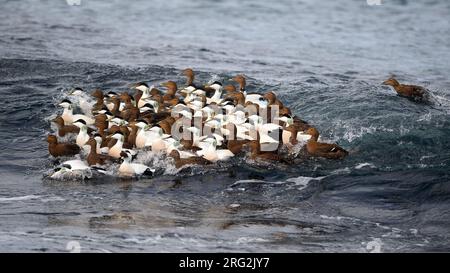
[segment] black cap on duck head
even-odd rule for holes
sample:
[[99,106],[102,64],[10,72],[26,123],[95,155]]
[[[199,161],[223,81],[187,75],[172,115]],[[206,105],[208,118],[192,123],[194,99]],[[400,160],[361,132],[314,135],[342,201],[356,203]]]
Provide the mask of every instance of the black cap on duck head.
[[74,122],[75,123],[81,123],[85,125],[86,125],[86,121],[82,119],[79,119]]
[[110,91],[106,94],[110,97],[114,96],[118,96],[118,94],[116,92]]
[[63,99],[60,103],[60,104],[65,103],[72,104],[72,102],[71,101],[67,99]]
[[218,82],[219,81],[215,81],[210,85],[218,84],[216,85],[222,86],[222,83]]
[[113,112],[112,114],[109,110],[105,112],[105,115],[110,116],[114,116]]
[[154,109],[154,106],[152,104],[148,103],[147,103],[145,104],[140,108],[142,108],[147,107],[153,109]]
[[143,86],[147,87],[148,88],[149,88],[148,84],[144,82],[139,82],[135,84],[134,87]]
[[99,137],[103,137],[98,133],[95,133],[93,136],[93,138]]
[[83,89],[79,87],[76,87],[72,90],[75,91],[85,91]]
[[148,124],[147,121],[146,121],[142,119],[137,119],[136,122],[137,123],[141,122],[147,124]]
[[69,164],[62,164],[61,166],[68,169],[72,169],[72,166]]

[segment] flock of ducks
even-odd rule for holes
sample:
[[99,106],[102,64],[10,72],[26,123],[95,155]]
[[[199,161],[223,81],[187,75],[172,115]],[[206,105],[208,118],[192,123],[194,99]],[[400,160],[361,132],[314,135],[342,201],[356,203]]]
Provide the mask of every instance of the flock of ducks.
[[[111,92],[105,93],[98,89],[89,94],[76,87],[69,95],[70,99],[64,99],[58,105],[63,108],[63,113],[51,121],[57,126],[57,132],[47,137],[49,153],[54,157],[65,157],[80,154],[79,159],[65,161],[55,169],[54,175],[86,170],[105,172],[102,166],[106,164],[117,164],[119,176],[130,177],[154,174],[155,169],[133,161],[140,150],[145,150],[165,154],[172,159],[177,169],[187,165],[205,165],[228,160],[240,154],[245,154],[251,159],[264,161],[287,162],[292,158],[294,147],[300,145],[305,153],[312,157],[321,157],[331,159],[341,159],[349,153],[335,144],[319,142],[319,133],[317,129],[293,114],[277,97],[275,93],[271,91],[264,94],[252,93],[246,89],[246,78],[242,75],[235,76],[232,81],[238,85],[222,85],[218,80],[208,85],[199,85],[194,82],[195,75],[192,69],[188,68],[182,71],[187,78],[186,85],[180,89],[174,81],[163,82],[157,88],[144,82],[133,84],[132,91],[119,93]],[[74,142],[64,142],[60,140],[67,137],[73,136]]]

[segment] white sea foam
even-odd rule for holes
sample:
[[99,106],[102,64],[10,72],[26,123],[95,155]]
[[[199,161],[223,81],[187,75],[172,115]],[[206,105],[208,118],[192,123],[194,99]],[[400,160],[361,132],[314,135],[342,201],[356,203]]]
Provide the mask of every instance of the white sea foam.
[[41,198],[43,196],[37,195],[24,195],[26,196],[9,197],[2,197],[0,198],[0,202],[8,202],[21,201],[37,199]]
[[238,185],[247,184],[258,184],[277,185],[282,185],[286,184],[287,185],[294,184],[294,185],[298,190],[302,190],[306,188],[311,181],[316,180],[321,180],[326,177],[325,176],[321,177],[307,177],[301,176],[297,177],[289,178],[284,181],[267,181],[255,179],[242,180],[238,180],[229,187],[231,188]]
[[361,163],[355,166],[355,169],[361,169],[365,167],[374,168],[375,168],[375,165],[371,163],[367,163],[367,162],[365,163]]

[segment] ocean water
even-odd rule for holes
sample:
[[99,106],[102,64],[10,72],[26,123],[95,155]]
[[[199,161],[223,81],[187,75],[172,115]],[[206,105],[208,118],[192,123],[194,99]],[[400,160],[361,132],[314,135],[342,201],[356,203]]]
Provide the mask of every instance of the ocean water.
[[[108,1],[82,0],[79,6],[68,5],[66,1],[0,1],[0,251],[65,252],[75,249],[84,252],[171,251],[320,252],[399,252],[450,251],[450,2],[445,0],[409,1],[382,0],[380,5],[368,5],[365,0],[328,1],[205,1]],[[169,161],[143,154],[139,159],[167,169],[165,173],[154,178],[131,181],[111,177],[81,181],[49,181],[44,177],[55,165],[47,150],[46,135],[52,130],[48,119],[61,111],[56,105],[75,85],[90,90],[98,87],[108,91],[125,91],[129,83],[143,80],[154,84],[170,79],[182,84],[185,80],[179,73],[185,67],[193,67],[198,75],[197,83],[218,79],[226,83],[231,76],[241,72],[247,76],[250,90],[256,92],[275,90],[281,100],[298,115],[318,128],[324,140],[337,142],[351,152],[346,159],[339,161],[317,159],[297,161],[290,165],[263,165],[241,158],[216,166],[175,172]],[[431,104],[418,104],[397,96],[391,89],[380,84],[393,74],[401,81],[422,85],[431,90],[433,95]]]

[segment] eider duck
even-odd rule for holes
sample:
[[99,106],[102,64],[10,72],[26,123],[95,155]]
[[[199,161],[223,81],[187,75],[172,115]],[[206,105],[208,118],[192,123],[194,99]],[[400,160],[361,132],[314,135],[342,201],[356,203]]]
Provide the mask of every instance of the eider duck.
[[122,164],[120,165],[118,170],[120,176],[125,177],[146,176],[151,176],[154,174],[155,170],[143,164],[135,163],[131,162],[132,158],[132,154],[128,151],[124,151],[122,152],[121,152],[120,156],[123,160]]
[[329,159],[341,159],[348,155],[347,151],[336,144],[322,143],[318,142],[319,133],[316,128],[312,127],[305,132],[311,135],[311,137],[308,141],[306,145],[306,149],[309,155],[316,157],[321,157]]
[[95,104],[92,106],[91,113],[94,114],[103,109],[105,105],[104,104],[104,96],[103,92],[99,89],[97,89],[92,92],[91,96],[95,98],[96,100]]
[[243,93],[244,93],[244,95],[248,94],[246,92],[246,80],[244,76],[242,75],[238,75],[234,77],[231,79],[239,84],[239,91]]
[[86,144],[90,146],[90,150],[89,154],[86,159],[88,163],[89,166],[98,165],[103,165],[107,162],[106,161],[114,162],[117,160],[116,159],[110,156],[97,153],[97,142],[94,138],[90,138],[87,142]]
[[66,99],[63,99],[59,105],[59,106],[63,107],[64,110],[62,115],[60,116],[63,118],[66,125],[70,125],[76,120],[83,119],[86,123],[88,125],[93,125],[95,121],[91,118],[85,115],[79,114],[73,114],[73,106],[71,101]]
[[185,158],[181,158],[180,153],[178,150],[174,149],[170,152],[169,156],[173,158],[174,159],[175,167],[178,169],[186,165],[207,165],[211,163],[211,162],[206,159],[202,157],[197,156],[193,156]]
[[382,83],[386,85],[392,86],[399,96],[404,97],[411,99],[415,101],[422,101],[426,99],[429,91],[423,87],[414,85],[407,85],[401,84],[394,78],[390,78]]
[[76,138],[76,143],[80,148],[84,148],[83,147],[89,139],[88,128],[85,121],[82,119],[80,119],[76,121],[72,124],[80,128],[79,132]]
[[47,138],[47,142],[49,143],[48,149],[50,154],[54,157],[67,156],[72,156],[77,154],[80,152],[80,148],[77,144],[67,143],[58,143],[57,137],[53,135],[49,135]]
[[78,127],[74,125],[65,125],[64,121],[62,117],[59,116],[52,120],[52,122],[56,124],[58,129],[58,134],[60,137],[64,137],[67,134],[78,134],[79,132],[79,127]]

